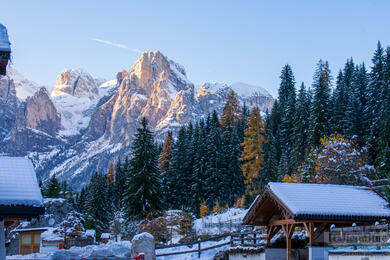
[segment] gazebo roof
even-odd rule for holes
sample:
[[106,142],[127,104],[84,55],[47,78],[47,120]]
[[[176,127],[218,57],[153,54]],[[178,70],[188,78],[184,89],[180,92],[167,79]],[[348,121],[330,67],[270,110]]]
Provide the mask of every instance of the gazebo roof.
[[6,27],[4,25],[0,24],[0,51],[10,52],[11,51],[10,44]]
[[44,213],[43,201],[33,166],[30,160],[24,157],[0,157],[0,217],[28,218],[35,217]]
[[374,191],[367,187],[342,185],[322,184],[284,183],[269,183],[262,195],[257,197],[244,218],[244,223],[253,225],[257,218],[260,223],[272,219],[277,207],[289,213],[292,218],[296,220],[325,220],[348,221],[354,221],[358,222],[373,221],[384,219],[390,219],[390,209],[387,202],[379,195]]

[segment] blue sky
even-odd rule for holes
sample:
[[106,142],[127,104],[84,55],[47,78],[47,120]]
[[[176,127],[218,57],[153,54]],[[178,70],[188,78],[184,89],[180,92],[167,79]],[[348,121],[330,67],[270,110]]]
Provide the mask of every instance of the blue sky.
[[7,26],[13,50],[13,66],[27,77],[43,85],[54,85],[57,75],[63,68],[83,67],[94,76],[113,80],[116,72],[124,69],[128,70],[144,50],[159,50],[170,58],[185,66],[189,80],[197,84],[207,81],[214,81],[230,83],[240,81],[261,86],[269,90],[275,97],[279,84],[279,77],[282,66],[287,63],[291,64],[297,83],[304,82],[310,86],[316,62],[321,58],[329,61],[334,77],[347,58],[352,56],[357,63],[364,61],[369,65],[378,40],[385,46],[390,44],[390,1],[360,0],[328,1],[199,1],[98,1],[70,1],[37,1],[2,0],[0,22]]

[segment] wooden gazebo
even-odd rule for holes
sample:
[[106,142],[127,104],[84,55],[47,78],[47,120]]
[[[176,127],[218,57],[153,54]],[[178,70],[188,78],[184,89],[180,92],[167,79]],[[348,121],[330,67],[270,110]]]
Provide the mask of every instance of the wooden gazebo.
[[371,225],[378,221],[384,221],[390,219],[390,210],[387,206],[387,202],[379,195],[368,187],[340,185],[321,184],[284,183],[269,183],[262,195],[257,197],[251,206],[243,220],[244,224],[263,226],[267,226],[267,246],[269,246],[272,239],[281,229],[286,237],[286,259],[291,260],[291,239],[296,226],[304,227],[307,232],[310,246],[319,235],[333,224],[336,226],[350,226],[354,223],[357,225]]
[[43,199],[38,184],[35,172],[32,163],[28,158],[20,157],[0,157],[0,260],[5,260],[5,239],[4,226],[11,226],[15,221],[36,218],[40,215],[44,214]]
[[10,44],[6,27],[4,25],[0,24],[0,75],[5,75],[6,73],[6,69],[8,62],[10,58],[11,51]]

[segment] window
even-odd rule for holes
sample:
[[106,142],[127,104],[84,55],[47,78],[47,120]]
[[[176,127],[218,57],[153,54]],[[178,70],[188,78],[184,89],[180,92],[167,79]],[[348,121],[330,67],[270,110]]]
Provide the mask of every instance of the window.
[[40,243],[40,234],[34,234],[34,243],[35,245],[39,245]]
[[23,234],[22,237],[22,245],[30,245],[31,243],[31,234]]

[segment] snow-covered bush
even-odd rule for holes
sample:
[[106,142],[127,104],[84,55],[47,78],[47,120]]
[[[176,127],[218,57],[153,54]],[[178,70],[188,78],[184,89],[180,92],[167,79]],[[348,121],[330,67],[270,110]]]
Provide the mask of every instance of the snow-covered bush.
[[310,154],[304,166],[301,170],[303,180],[315,183],[349,184],[356,185],[368,185],[369,179],[375,175],[375,168],[372,166],[367,164],[366,153],[365,149],[358,149],[353,141],[347,139],[338,134],[335,134],[330,137],[325,137],[321,138],[321,146]]

